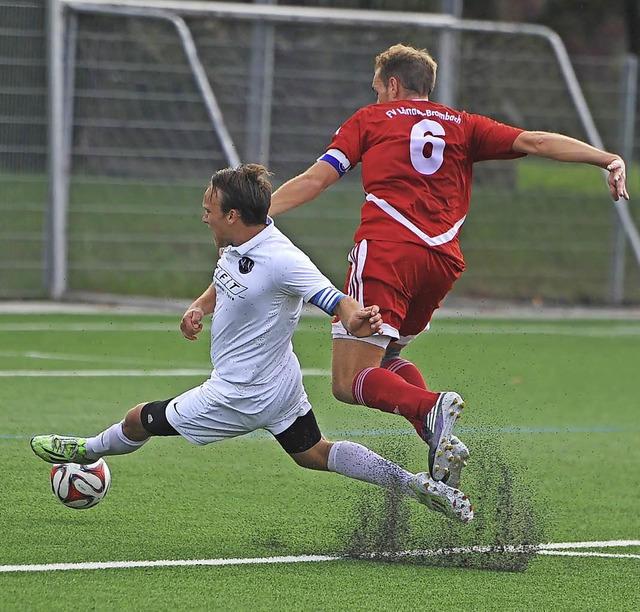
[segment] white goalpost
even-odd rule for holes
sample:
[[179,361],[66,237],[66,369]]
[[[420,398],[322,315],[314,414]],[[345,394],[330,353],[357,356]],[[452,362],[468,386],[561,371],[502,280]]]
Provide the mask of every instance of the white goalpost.
[[[327,143],[333,130],[357,107],[373,101],[367,97],[373,56],[398,38],[432,48],[452,35],[456,44],[440,44],[438,102],[459,106],[533,129],[555,129],[573,134],[600,148],[605,148],[563,43],[553,31],[540,25],[462,20],[451,15],[170,0],[49,0],[49,160],[48,287],[51,298],[60,299],[71,289],[83,290],[90,264],[77,263],[77,272],[70,272],[70,261],[84,260],[100,242],[106,251],[95,252],[95,269],[127,269],[116,259],[110,265],[108,253],[131,240],[112,229],[113,242],[107,247],[105,235],[83,229],[80,216],[106,214],[104,208],[122,212],[124,223],[143,208],[142,189],[162,182],[193,185],[211,165],[237,165],[243,160],[270,164],[284,180],[313,161]],[[119,207],[80,192],[86,183],[103,185],[105,177],[127,187],[142,204]],[[162,262],[169,237],[154,238],[149,230],[147,254],[133,256],[132,271],[149,277]],[[301,247],[314,246],[312,228],[335,219],[353,221],[339,201],[325,216],[298,217]],[[552,79],[543,110],[528,102],[531,95],[523,65]],[[625,201],[614,206],[635,260],[640,266],[640,237]],[[503,198],[505,209],[521,196],[487,173],[487,202]],[[322,245],[337,246],[346,257],[348,244],[328,231]],[[76,197],[78,219],[70,233],[70,201]],[[176,224],[170,224],[176,240],[185,240],[178,254],[190,247]],[[94,291],[104,280],[88,278],[86,291]],[[563,282],[555,270],[548,280],[550,288]],[[507,278],[526,275],[524,264]],[[77,196],[69,192],[74,180],[79,183]],[[77,286],[69,287],[72,274],[78,275]],[[567,251],[587,249],[581,242]],[[482,258],[485,246],[473,246]],[[596,198],[607,200],[605,188]],[[528,286],[536,286],[538,279],[532,276]],[[532,245],[530,256],[535,258],[537,245]],[[167,253],[169,261],[176,261],[176,254]],[[547,194],[526,197],[543,200]],[[499,64],[508,62],[501,76]],[[504,52],[511,45],[513,58]],[[177,214],[167,206],[166,215]],[[558,239],[549,238],[559,250]]]

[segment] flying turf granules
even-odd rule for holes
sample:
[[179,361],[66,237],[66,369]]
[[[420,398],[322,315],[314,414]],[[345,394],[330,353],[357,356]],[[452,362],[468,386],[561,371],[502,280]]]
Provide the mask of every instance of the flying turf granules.
[[[535,555],[543,535],[542,521],[533,505],[534,495],[524,481],[524,470],[515,466],[502,456],[494,439],[474,436],[469,444],[471,455],[469,465],[463,473],[461,489],[470,496],[474,507],[474,520],[467,526],[420,506],[400,495],[370,487],[361,491],[348,525],[340,527],[340,541],[345,543],[344,555],[349,557],[418,565],[468,568],[510,572],[524,572]],[[406,438],[384,444],[381,454],[402,465],[406,465]]]

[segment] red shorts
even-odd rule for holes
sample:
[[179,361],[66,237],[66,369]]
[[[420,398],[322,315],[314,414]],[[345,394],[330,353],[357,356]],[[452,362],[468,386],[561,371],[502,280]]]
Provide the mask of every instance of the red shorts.
[[350,266],[344,291],[364,305],[378,305],[383,319],[383,332],[404,344],[427,328],[434,312],[465,269],[450,258],[418,244],[390,242],[375,240],[363,240],[354,246],[349,255]]

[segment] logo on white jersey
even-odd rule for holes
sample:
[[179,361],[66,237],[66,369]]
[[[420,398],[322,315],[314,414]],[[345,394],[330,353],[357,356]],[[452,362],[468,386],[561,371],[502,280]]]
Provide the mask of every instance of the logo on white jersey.
[[245,298],[241,294],[247,290],[247,287],[241,284],[234,279],[232,275],[228,272],[218,263],[214,273],[214,277],[217,287],[225,290],[230,297],[240,297]]
[[240,273],[244,274],[248,274],[253,268],[255,264],[253,260],[248,257],[242,257],[239,261],[238,265]]

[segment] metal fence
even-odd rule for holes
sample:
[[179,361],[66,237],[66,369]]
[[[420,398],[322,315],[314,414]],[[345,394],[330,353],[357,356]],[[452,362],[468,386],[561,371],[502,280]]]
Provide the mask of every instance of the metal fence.
[[0,295],[42,295],[44,291],[44,276],[43,269],[44,221],[46,206],[47,109],[45,18],[43,1],[11,1],[1,0],[0,5],[0,278]]
[[[69,147],[70,177],[65,247],[67,254],[65,290],[190,298],[208,281],[215,253],[207,233],[198,226],[201,193],[211,171],[229,163],[228,138],[239,160],[266,162],[275,174],[276,185],[304,169],[323,151],[333,132],[356,108],[374,101],[370,90],[373,56],[398,40],[431,49],[437,57],[443,41],[441,29],[400,25],[362,27],[352,23],[256,22],[243,18],[183,17],[211,91],[204,93],[173,22],[145,17],[93,13],[75,13],[64,41],[71,67],[62,84],[68,92],[63,109],[70,127],[61,148]],[[461,237],[470,267],[454,290],[458,295],[562,302],[603,303],[610,301],[614,252],[622,239],[599,171],[527,160],[478,165],[471,212]],[[44,236],[52,220],[47,214],[47,100],[44,2],[0,2],[0,198],[2,297],[47,294],[45,278],[52,259]],[[554,54],[544,39],[517,34],[465,31],[456,35],[457,60],[450,68],[455,86],[446,92],[458,107],[530,129],[559,131],[584,139],[588,136],[572,101]],[[278,223],[337,284],[341,283],[362,197],[356,172],[319,201],[278,219]],[[572,61],[605,147],[620,150],[623,66],[621,58],[599,59],[580,57]],[[640,275],[632,257],[626,256],[623,295],[626,302],[640,303]],[[212,96],[221,118],[217,126],[205,96]],[[636,128],[632,141],[636,154],[640,145]]]

